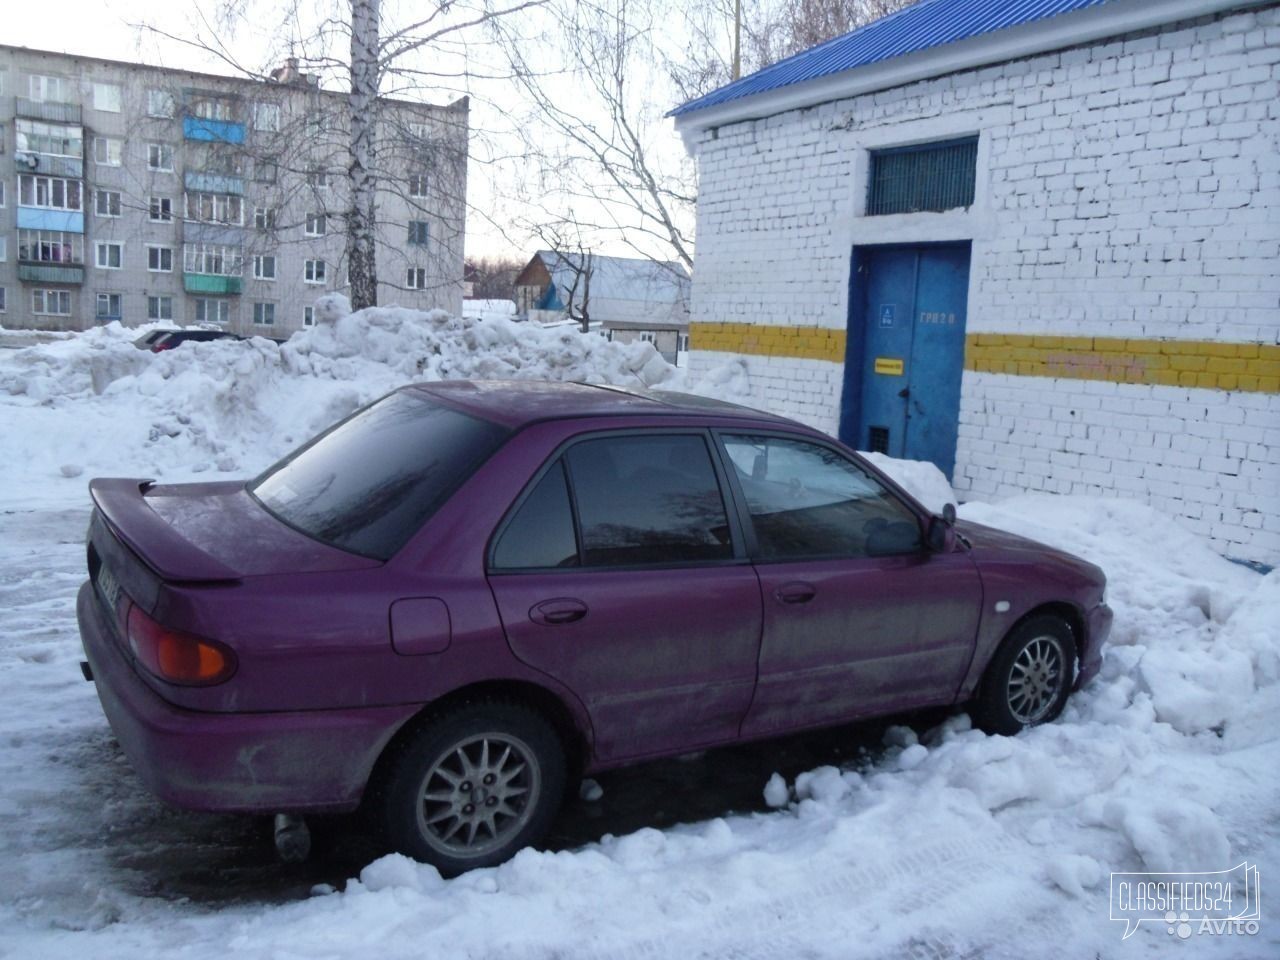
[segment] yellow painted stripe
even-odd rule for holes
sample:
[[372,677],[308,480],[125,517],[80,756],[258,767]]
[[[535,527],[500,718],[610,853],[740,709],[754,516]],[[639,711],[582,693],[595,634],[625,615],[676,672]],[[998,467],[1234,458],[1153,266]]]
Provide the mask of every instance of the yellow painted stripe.
[[[1280,393],[1280,346],[1257,343],[982,333],[966,336],[965,368],[972,371],[1030,376],[1269,393]],[[824,360],[841,364],[845,357],[846,333],[841,329],[763,325],[746,323],[696,323],[690,324],[691,349],[778,357]]]

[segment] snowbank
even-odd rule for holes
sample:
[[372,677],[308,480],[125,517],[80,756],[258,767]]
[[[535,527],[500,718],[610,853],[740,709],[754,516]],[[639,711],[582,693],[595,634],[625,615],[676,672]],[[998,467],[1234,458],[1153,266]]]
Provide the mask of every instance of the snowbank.
[[[72,598],[83,577],[84,473],[252,471],[359,404],[415,378],[513,376],[675,385],[674,373],[644,344],[623,346],[568,331],[389,309],[352,315],[335,299],[322,312],[323,324],[280,347],[267,341],[201,344],[154,356],[130,346],[135,332],[112,327],[0,356],[5,460],[0,466],[0,754],[0,928],[9,954],[47,960],[152,956],[274,958],[456,955],[478,957],[1005,957],[1050,952],[1064,957],[1165,956],[1173,943],[1163,923],[1144,923],[1129,941],[1108,917],[1108,873],[1119,870],[1216,870],[1249,860],[1271,877],[1280,864],[1275,814],[1280,802],[1280,572],[1263,577],[1221,559],[1203,543],[1146,506],[1119,500],[1037,496],[960,507],[960,517],[1022,533],[1080,554],[1105,569],[1116,624],[1099,678],[1072,698],[1060,721],[1011,738],[985,736],[958,713],[934,729],[891,727],[879,758],[761,780],[762,812],[615,837],[566,853],[523,852],[508,864],[446,882],[432,869],[393,855],[369,864],[339,892],[323,884],[309,898],[289,904],[235,903],[216,910],[168,898],[145,881],[150,844],[163,848],[170,818],[115,752],[91,686],[80,680]],[[1280,930],[1264,911],[1261,932],[1251,937],[1198,936],[1185,946],[1200,955],[1280,956]],[[877,457],[878,462],[935,510],[953,496],[936,469]],[[743,384],[741,365],[725,364],[696,387],[732,399]]]
[[571,330],[549,330],[500,318],[457,318],[444,313],[379,307],[352,314],[344,296],[331,295],[316,303],[316,326],[296,334],[282,346],[263,338],[188,344],[156,355],[132,346],[141,331],[113,324],[60,340],[10,352],[0,358],[0,398],[7,395],[6,460],[0,466],[0,491],[39,485],[55,501],[62,485],[83,485],[83,474],[148,475],[171,480],[212,471],[251,475],[354,409],[410,381],[467,378],[574,380],[632,386],[678,386],[681,375],[647,343],[619,344]]

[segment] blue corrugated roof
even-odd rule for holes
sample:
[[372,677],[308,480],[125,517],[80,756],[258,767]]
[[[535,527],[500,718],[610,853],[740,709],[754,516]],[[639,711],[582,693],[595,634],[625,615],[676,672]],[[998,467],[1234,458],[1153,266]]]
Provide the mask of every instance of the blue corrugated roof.
[[886,17],[779,62],[675,108],[669,115],[678,116],[724,103],[1000,30],[1105,3],[1111,0],[922,0]]

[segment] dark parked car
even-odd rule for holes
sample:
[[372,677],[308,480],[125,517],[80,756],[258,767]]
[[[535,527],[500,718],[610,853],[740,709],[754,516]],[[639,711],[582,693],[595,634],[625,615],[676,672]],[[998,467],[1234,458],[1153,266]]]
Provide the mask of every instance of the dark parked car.
[[239,340],[244,338],[228,331],[208,329],[183,329],[181,330],[160,330],[152,331],[135,340],[134,345],[142,349],[157,353],[173,349],[186,342],[207,342],[226,339]]
[[500,861],[545,832],[572,777],[650,758],[932,705],[969,704],[981,726],[1006,735],[1057,716],[1070,690],[1096,674],[1111,620],[1098,567],[1039,543],[931,513],[858,455],[817,431],[778,417],[703,398],[575,384],[454,382],[408,386],[357,412],[252,481],[159,485],[136,479],[94,479],[86,582],[77,611],[88,664],[108,719],[135,768],[160,797],[185,808],[298,814],[372,807],[397,849],[452,872]]

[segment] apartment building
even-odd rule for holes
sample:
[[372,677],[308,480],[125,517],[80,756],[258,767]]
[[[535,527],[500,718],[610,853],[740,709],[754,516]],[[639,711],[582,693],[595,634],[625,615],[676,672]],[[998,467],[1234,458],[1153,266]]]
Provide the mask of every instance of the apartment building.
[[[283,337],[312,323],[316,298],[346,286],[344,221],[347,124],[344,95],[325,91],[291,63],[262,82],[0,45],[0,326],[79,330],[117,320],[131,326],[151,321],[215,325],[240,333]],[[466,98],[445,106],[381,98],[377,125],[379,304],[461,310],[468,110]]]

